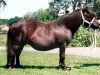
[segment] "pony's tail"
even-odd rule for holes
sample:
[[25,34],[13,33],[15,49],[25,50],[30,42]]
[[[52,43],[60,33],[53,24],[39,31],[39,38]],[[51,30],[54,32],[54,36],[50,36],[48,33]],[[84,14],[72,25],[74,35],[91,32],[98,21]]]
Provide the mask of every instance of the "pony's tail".
[[11,48],[13,36],[13,29],[9,29],[7,35],[7,42],[6,46],[7,52],[13,48]]
[[13,42],[14,37],[13,39],[14,30],[11,28],[8,30],[7,37],[6,49],[7,51],[7,63],[6,68],[10,68],[8,67],[12,64],[10,64],[11,60],[11,58],[14,54],[12,50],[14,50],[12,48],[12,44],[14,41]]

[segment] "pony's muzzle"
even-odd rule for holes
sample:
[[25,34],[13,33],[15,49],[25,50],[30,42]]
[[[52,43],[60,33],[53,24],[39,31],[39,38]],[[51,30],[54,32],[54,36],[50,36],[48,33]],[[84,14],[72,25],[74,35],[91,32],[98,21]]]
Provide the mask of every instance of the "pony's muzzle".
[[98,21],[99,26],[98,24],[100,30],[100,18]]

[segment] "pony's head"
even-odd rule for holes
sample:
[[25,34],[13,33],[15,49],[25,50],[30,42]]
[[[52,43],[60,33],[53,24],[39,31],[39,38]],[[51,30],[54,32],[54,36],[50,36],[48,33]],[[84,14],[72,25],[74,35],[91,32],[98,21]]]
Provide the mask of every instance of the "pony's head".
[[84,26],[94,28],[92,29],[96,29],[100,28],[100,24],[98,20],[98,18],[95,12],[89,10],[88,7],[84,7],[86,8],[81,9],[81,14],[83,21]]

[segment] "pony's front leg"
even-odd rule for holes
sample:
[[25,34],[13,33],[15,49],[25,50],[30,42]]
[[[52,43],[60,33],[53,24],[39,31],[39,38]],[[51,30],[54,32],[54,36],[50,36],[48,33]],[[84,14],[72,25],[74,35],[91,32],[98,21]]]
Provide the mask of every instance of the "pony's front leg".
[[64,43],[61,47],[60,45],[59,57],[60,58],[59,61],[59,65],[62,70],[66,70],[65,61],[65,45]]
[[58,48],[60,48],[59,55],[59,59],[60,57],[59,61],[59,65],[61,69],[65,71],[66,70],[72,70],[70,68],[66,68],[65,63],[65,54],[66,44],[64,44]]

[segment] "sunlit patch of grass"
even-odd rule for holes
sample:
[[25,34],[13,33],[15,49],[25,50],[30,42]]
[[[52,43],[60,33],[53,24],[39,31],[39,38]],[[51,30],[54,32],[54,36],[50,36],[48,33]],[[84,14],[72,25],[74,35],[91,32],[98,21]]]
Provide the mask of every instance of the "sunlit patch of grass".
[[2,39],[1,41],[0,39],[0,46],[6,46],[6,39]]
[[9,70],[5,69],[4,66],[6,63],[6,51],[0,51],[0,75],[100,75],[100,59],[98,58],[85,57],[77,56],[72,56],[66,55],[66,59],[65,62],[68,67],[71,67],[71,71],[62,71],[62,70],[58,68],[59,60],[59,54],[54,54],[42,52],[31,52],[23,51],[20,58],[21,62],[21,63],[23,66],[23,68],[20,68],[16,69],[16,68]]
[[2,34],[2,36],[0,33],[0,46],[6,46],[6,42],[7,36],[6,34]]

